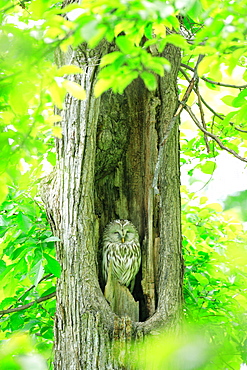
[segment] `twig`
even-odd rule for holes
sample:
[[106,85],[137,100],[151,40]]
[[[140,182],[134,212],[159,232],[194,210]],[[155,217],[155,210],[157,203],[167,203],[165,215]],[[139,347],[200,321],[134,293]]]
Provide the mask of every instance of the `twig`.
[[177,119],[180,115],[184,107],[184,106],[188,99],[191,93],[191,92],[194,88],[194,87],[198,80],[197,69],[198,66],[200,62],[203,58],[204,57],[203,55],[199,55],[196,66],[194,71],[194,75],[191,80],[178,107],[173,117],[167,127],[163,138],[160,145],[163,146],[169,136],[170,133],[172,128],[176,122]]
[[24,305],[14,308],[3,310],[0,311],[1,316],[2,315],[10,313],[17,312],[23,310],[24,310],[30,307],[36,303],[39,303],[47,300],[53,298],[56,294],[56,292],[54,292],[50,294],[43,297],[41,297],[36,300],[29,303],[25,305]]
[[[220,82],[214,81],[205,77],[199,77],[206,82],[219,86],[226,87],[241,89],[247,88],[247,84],[243,85],[238,85],[228,84]],[[180,64],[180,65],[185,68],[188,69],[193,72],[195,71],[195,69],[183,63]]]
[[[217,117],[222,120],[224,120],[224,117],[218,113],[211,107],[208,104],[200,94],[200,98],[202,102],[208,109],[209,110]],[[234,129],[240,132],[247,133],[247,131],[245,130],[243,130],[235,126],[233,122],[229,122],[230,125],[233,126]],[[190,80],[189,78],[183,70],[183,69],[179,68],[180,72],[181,72],[188,82],[190,82]],[[194,88],[195,93],[197,94],[196,90]]]
[[[201,97],[198,86],[197,86],[195,90],[197,95],[198,100],[198,104],[200,112],[202,125],[204,128],[205,129],[206,129],[206,125],[204,117],[204,110],[203,112]],[[209,143],[208,142],[208,138],[206,134],[204,132],[204,138],[207,151],[207,153],[210,153]]]
[[[31,290],[37,286],[35,285],[33,285],[27,289],[16,301],[17,302],[19,302],[25,294],[29,292]],[[44,280],[45,280],[49,277],[54,275],[52,274],[51,273],[46,275],[38,281],[38,284]],[[13,304],[9,306],[7,310],[11,309],[13,306]]]
[[[201,99],[203,103],[214,115],[222,120],[224,120],[224,117],[216,112],[215,112],[213,108],[209,106],[207,102],[201,97]],[[233,126],[234,129],[240,132],[247,133],[247,131],[245,130],[243,130],[233,125],[235,124],[233,122],[229,122],[230,125]]]
[[161,159],[163,155],[163,148],[170,134],[186,103],[195,85],[198,81],[197,68],[200,62],[203,58],[204,57],[203,55],[199,55],[196,65],[194,73],[194,75],[191,80],[181,101],[174,115],[170,121],[166,129],[160,145],[159,150],[157,162],[155,168],[152,186],[154,189],[154,193],[157,194],[159,193],[158,186],[158,179]]
[[210,137],[217,142],[221,149],[225,150],[230,153],[237,158],[242,161],[247,163],[247,159],[242,157],[237,153],[233,150],[225,146],[217,136],[209,132],[202,127],[200,123],[194,114],[191,109],[188,105],[185,105],[184,108],[189,114],[194,122],[200,130],[208,136]]

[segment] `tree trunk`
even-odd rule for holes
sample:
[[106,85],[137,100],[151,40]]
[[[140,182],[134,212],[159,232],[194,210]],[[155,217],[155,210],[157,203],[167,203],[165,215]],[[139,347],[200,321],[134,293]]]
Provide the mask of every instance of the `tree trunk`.
[[[161,152],[159,178],[158,184],[159,194],[154,194],[153,181],[159,146],[177,106],[177,76],[180,60],[180,54],[178,49],[170,45],[165,48],[164,56],[171,61],[171,71],[158,80],[158,89],[152,93],[148,91],[140,79],[135,80],[122,95],[109,92],[96,99],[93,94],[94,85],[97,77],[99,61],[104,54],[114,50],[115,46],[104,41],[94,50],[89,50],[86,45],[82,45],[76,50],[65,55],[57,54],[58,64],[75,64],[84,69],[85,74],[72,77],[86,89],[87,97],[85,101],[78,101],[70,96],[66,97],[65,108],[61,113],[63,138],[56,141],[58,158],[55,175],[47,182],[43,197],[46,204],[47,212],[54,234],[60,238],[57,248],[57,258],[62,267],[62,273],[57,284],[57,309],[55,323],[55,370],[116,369],[132,368],[124,362],[129,339],[136,339],[165,328],[170,331],[178,331],[181,317],[182,291],[182,276],[183,266],[181,252],[179,173],[179,144],[178,123],[174,127]],[[140,303],[140,322],[133,322],[127,317],[119,317],[112,312],[102,292],[103,288],[100,268],[101,254],[100,240],[103,229],[108,222],[118,218],[131,220],[139,231],[142,251],[142,267],[137,277],[133,295]]]

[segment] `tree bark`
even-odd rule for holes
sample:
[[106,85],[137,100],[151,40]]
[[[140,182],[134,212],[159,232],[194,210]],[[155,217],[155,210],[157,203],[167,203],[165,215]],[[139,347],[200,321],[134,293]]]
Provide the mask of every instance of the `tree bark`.
[[[57,164],[55,174],[47,180],[43,191],[48,217],[54,233],[61,240],[57,245],[57,258],[62,267],[62,273],[57,284],[57,307],[55,323],[55,353],[54,368],[58,370],[115,369],[130,369],[132,364],[126,364],[125,354],[128,349],[129,339],[136,340],[144,335],[166,329],[175,332],[179,330],[181,317],[183,265],[181,251],[181,236],[179,178],[179,141],[178,124],[174,125],[170,135],[164,146],[160,160],[159,194],[155,194],[152,186],[159,145],[177,107],[177,75],[180,62],[180,51],[175,47],[168,44],[163,55],[171,61],[171,71],[162,78],[158,78],[158,88],[153,92],[148,91],[140,79],[135,80],[122,95],[109,92],[96,99],[93,94],[94,85],[97,78],[99,61],[103,55],[115,49],[115,45],[103,42],[94,50],[89,50],[86,45],[82,45],[75,51],[70,51],[65,55],[57,54],[58,65],[75,64],[84,69],[85,74],[72,77],[86,89],[87,97],[85,101],[78,101],[70,96],[66,96],[65,109],[61,112],[63,138],[57,140]],[[133,295],[140,303],[140,322],[133,322],[127,317],[119,317],[113,313],[102,292],[101,262],[101,247],[100,240],[103,229],[108,222],[117,218],[128,219],[132,221],[139,231],[142,250],[142,267],[138,275]]]

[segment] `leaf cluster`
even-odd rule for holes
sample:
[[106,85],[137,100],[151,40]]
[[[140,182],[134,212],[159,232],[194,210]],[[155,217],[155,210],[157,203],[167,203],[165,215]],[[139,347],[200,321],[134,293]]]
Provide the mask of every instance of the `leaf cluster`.
[[[1,281],[0,298],[0,310],[12,309],[14,312],[7,316],[0,314],[1,328],[1,340],[9,337],[9,335],[17,331],[28,331],[35,339],[37,348],[44,349],[51,347],[53,336],[53,320],[55,309],[55,300],[46,301],[41,304],[35,303],[40,298],[55,292],[55,285],[54,276],[60,276],[60,266],[54,257],[55,252],[54,247],[54,242],[58,239],[53,237],[48,225],[45,213],[42,205],[37,203],[26,193],[12,189],[6,200],[2,205],[0,211],[0,251],[1,255],[0,266],[0,277]],[[27,312],[23,311],[14,311],[17,308],[24,306],[32,301],[34,304]]]
[[245,289],[247,282],[247,269],[246,246],[247,234],[242,225],[231,212],[222,213],[222,208],[218,203],[209,204],[206,197],[199,198],[183,189],[183,198],[182,202],[183,212],[183,243],[185,263],[185,313],[189,323],[199,323],[201,330],[205,331],[215,347],[215,368],[225,363],[232,368],[239,368],[241,363],[246,362],[246,332],[247,326],[246,309],[247,301]]

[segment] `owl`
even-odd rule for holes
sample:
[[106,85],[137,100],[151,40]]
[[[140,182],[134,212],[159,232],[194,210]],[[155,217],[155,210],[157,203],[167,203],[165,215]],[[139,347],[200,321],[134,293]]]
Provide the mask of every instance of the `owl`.
[[131,292],[133,289],[135,280],[134,279],[140,267],[141,259],[141,252],[138,232],[135,226],[129,220],[115,220],[106,225],[103,235],[103,263],[102,261],[103,278],[107,284],[108,270],[111,262],[112,268],[112,275],[117,279],[119,283],[128,287],[131,282]]

